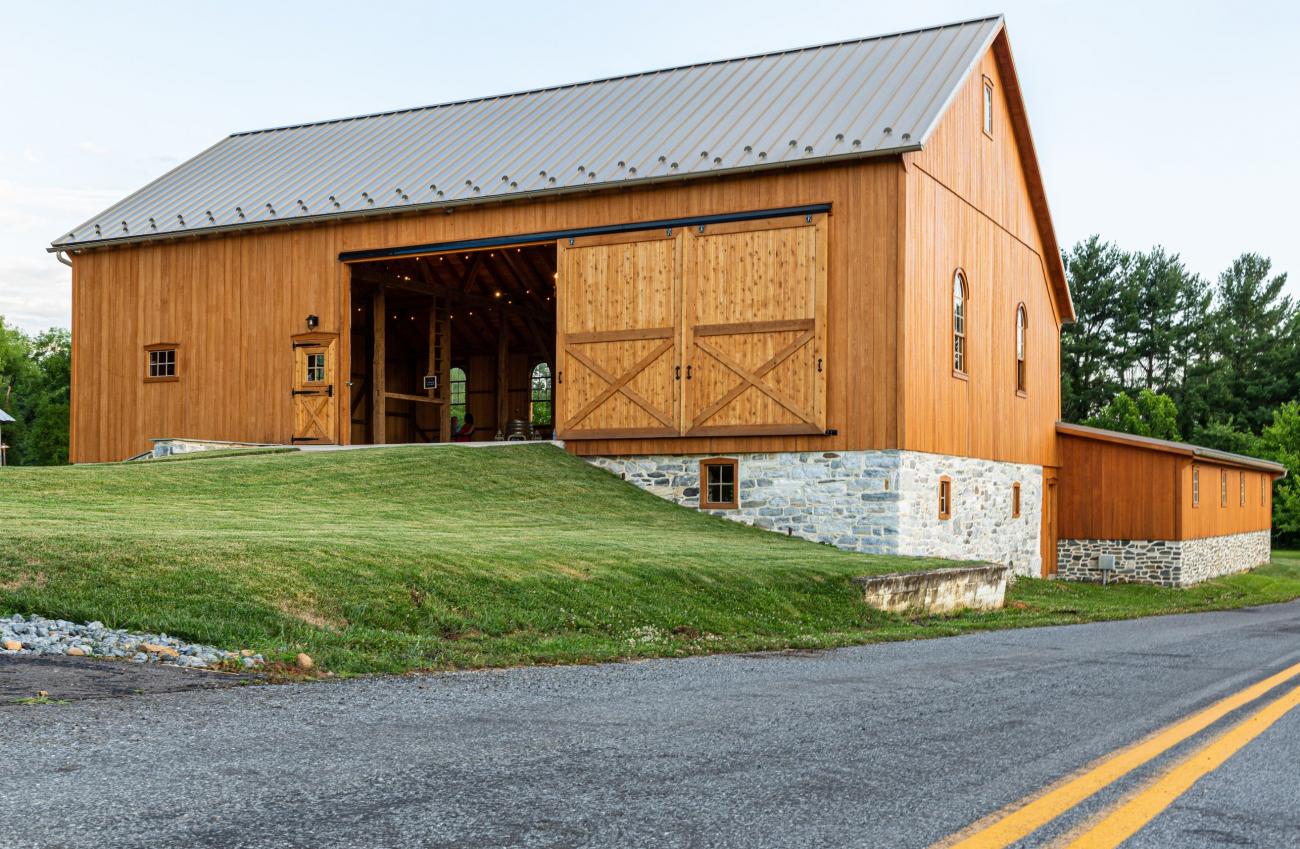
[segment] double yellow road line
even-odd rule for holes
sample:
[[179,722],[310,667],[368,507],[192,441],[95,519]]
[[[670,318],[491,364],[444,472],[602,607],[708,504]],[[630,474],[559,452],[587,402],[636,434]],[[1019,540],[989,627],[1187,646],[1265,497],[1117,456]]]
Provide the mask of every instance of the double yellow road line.
[[[1067,812],[1111,784],[1284,683],[1300,676],[1300,664],[1296,664],[1160,731],[1145,740],[1104,757],[1073,776],[981,820],[957,834],[938,843],[931,849],[1002,849],[1018,841]],[[1110,849],[1116,847],[1158,815],[1203,776],[1211,772],[1300,703],[1300,686],[1255,712],[1175,765],[1174,767],[1109,810],[1101,818],[1068,838],[1067,849]]]

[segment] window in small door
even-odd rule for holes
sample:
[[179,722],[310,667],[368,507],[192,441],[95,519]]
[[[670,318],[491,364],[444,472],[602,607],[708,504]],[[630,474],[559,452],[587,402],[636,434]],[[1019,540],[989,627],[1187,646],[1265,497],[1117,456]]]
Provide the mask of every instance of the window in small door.
[[319,353],[310,353],[306,355],[306,383],[313,384],[324,383],[326,379],[325,353],[321,352]]
[[701,461],[700,473],[700,509],[734,509],[738,507],[738,460],[730,458],[718,458]]

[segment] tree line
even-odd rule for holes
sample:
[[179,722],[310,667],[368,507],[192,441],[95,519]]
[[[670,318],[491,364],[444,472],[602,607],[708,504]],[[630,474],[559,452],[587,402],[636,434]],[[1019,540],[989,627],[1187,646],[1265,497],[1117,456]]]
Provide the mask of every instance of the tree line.
[[67,329],[53,328],[31,336],[10,325],[0,315],[0,407],[16,419],[15,423],[0,425],[0,436],[9,447],[6,460],[13,465],[54,465],[66,463],[68,457],[71,357],[71,337]]
[[1274,272],[1270,259],[1254,253],[1243,253],[1211,282],[1186,267],[1179,255],[1157,246],[1146,252],[1129,252],[1095,235],[1062,252],[1078,320],[1061,331],[1062,418],[1067,421],[1204,446],[1283,462],[1290,474],[1274,488],[1274,531],[1291,541],[1300,538],[1300,385],[1300,309],[1284,291],[1287,274]]

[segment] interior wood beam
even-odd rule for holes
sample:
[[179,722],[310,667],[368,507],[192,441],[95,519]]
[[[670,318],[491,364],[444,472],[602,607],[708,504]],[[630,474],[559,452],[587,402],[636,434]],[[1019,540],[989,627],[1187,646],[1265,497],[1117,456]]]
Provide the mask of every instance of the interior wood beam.
[[497,407],[497,431],[505,436],[508,418],[509,396],[508,379],[509,347],[509,337],[505,314],[500,314],[498,322],[497,379],[496,395]]
[[371,314],[372,320],[372,408],[371,424],[373,444],[384,444],[386,440],[387,419],[386,392],[386,305],[384,288],[380,287],[373,293]]

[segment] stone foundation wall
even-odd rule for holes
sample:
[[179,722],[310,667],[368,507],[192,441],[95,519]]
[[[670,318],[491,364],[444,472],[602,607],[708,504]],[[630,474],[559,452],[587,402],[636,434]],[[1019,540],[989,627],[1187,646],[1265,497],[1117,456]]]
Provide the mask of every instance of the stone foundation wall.
[[[587,460],[656,495],[694,509],[699,505],[699,462],[714,456],[734,457],[738,462],[739,508],[713,511],[715,515],[853,551],[979,560],[1013,567],[1016,574],[1037,576],[1041,567],[1039,536],[1041,525],[1042,467],[895,450],[846,452],[807,452],[591,457]],[[953,518],[938,520],[938,482],[941,474],[952,478]],[[1021,517],[1011,517],[1012,483],[1021,483]]]
[[1182,542],[1183,556],[1181,577],[1184,585],[1190,585],[1216,577],[1246,571],[1269,562],[1271,558],[1271,534],[1269,530],[1188,540]]
[[1097,567],[1099,555],[1112,554],[1116,559],[1116,571],[1110,575],[1111,581],[1186,587],[1216,577],[1248,570],[1268,562],[1271,556],[1271,542],[1269,530],[1180,541],[1168,540],[1088,540],[1066,539],[1058,540],[1058,574],[1063,580],[1102,581],[1102,573]]

